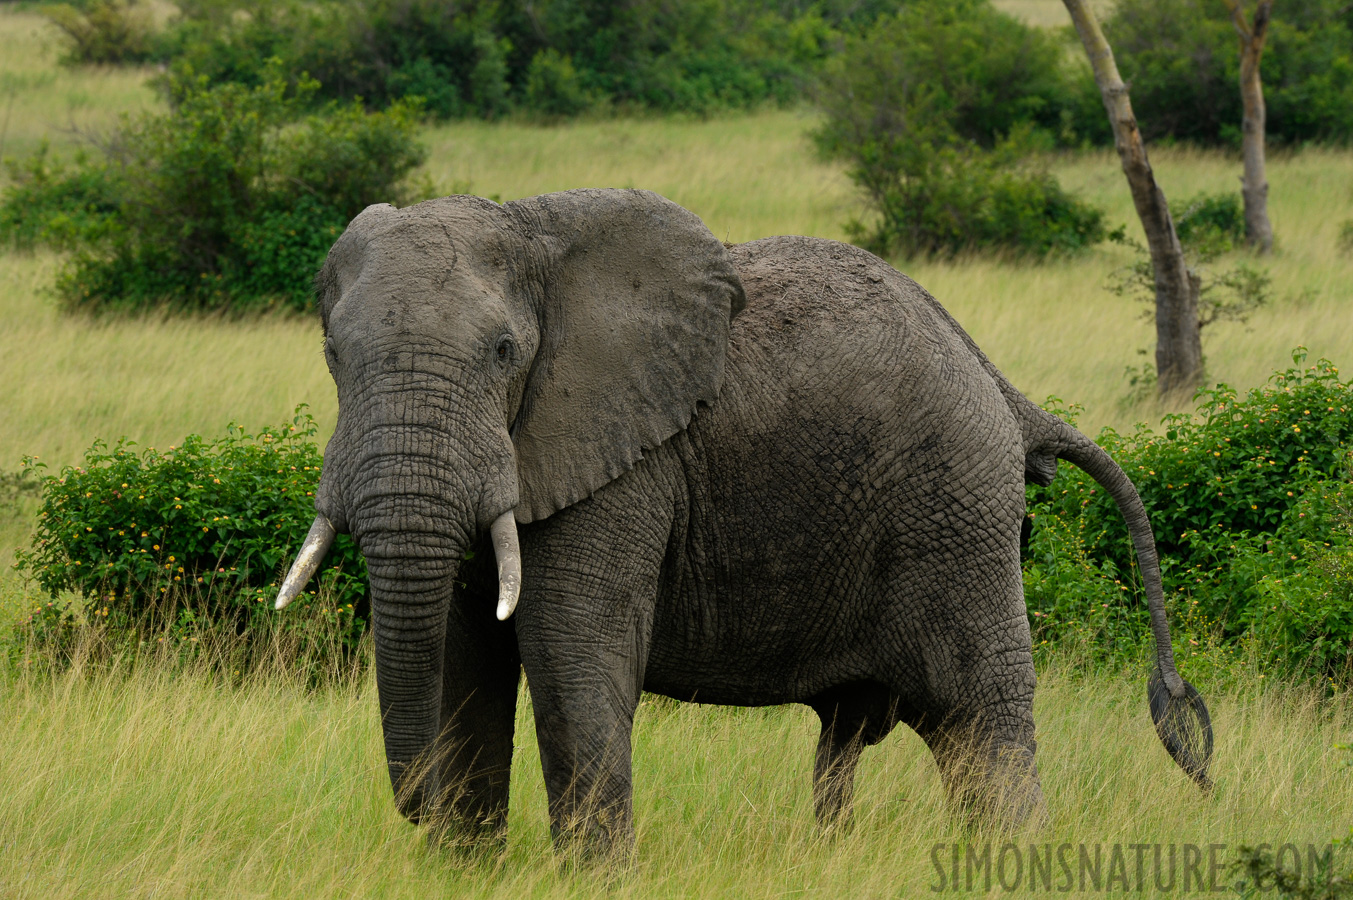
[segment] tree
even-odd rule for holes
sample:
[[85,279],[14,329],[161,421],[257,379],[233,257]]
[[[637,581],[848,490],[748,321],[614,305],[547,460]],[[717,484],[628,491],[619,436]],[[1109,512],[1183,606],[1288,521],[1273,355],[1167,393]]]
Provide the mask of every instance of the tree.
[[1259,0],[1255,11],[1252,25],[1247,24],[1240,0],[1223,0],[1230,12],[1232,22],[1239,36],[1240,48],[1240,87],[1243,105],[1242,138],[1244,169],[1242,184],[1245,212],[1246,242],[1261,253],[1267,253],[1272,247],[1272,229],[1267,214],[1267,200],[1268,186],[1265,173],[1265,129],[1266,111],[1260,74],[1260,61],[1264,48],[1273,0]]
[[1192,393],[1202,381],[1202,357],[1198,312],[1199,278],[1188,266],[1163,192],[1157,184],[1132,109],[1127,88],[1118,71],[1112,52],[1086,0],[1064,0],[1091,64],[1114,135],[1115,143],[1137,212],[1145,232],[1154,275],[1157,379],[1159,396],[1166,399]]

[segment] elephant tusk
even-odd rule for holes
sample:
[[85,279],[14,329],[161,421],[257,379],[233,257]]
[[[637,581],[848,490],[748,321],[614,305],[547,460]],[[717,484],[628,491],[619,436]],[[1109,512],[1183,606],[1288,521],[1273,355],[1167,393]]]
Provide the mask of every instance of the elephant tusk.
[[522,568],[514,511],[509,510],[497,518],[491,526],[490,530],[498,567],[500,592],[496,615],[498,620],[504,621],[511,616],[517,605],[521,588]]
[[312,525],[299,552],[279,591],[275,604],[275,609],[281,610],[297,597],[316,572],[333,543],[336,533],[334,527],[324,515],[319,514]]

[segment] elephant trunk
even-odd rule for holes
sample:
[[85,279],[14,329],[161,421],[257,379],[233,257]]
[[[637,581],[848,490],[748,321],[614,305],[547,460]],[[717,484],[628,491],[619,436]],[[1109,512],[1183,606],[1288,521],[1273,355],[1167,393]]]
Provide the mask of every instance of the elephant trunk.
[[[451,551],[450,558],[404,557],[368,557],[368,571],[372,597],[372,621],[379,702],[388,769],[399,811],[416,823],[431,813],[437,799],[436,767],[428,756],[439,734],[446,623],[461,552]],[[399,540],[409,540],[411,535],[398,535]]]

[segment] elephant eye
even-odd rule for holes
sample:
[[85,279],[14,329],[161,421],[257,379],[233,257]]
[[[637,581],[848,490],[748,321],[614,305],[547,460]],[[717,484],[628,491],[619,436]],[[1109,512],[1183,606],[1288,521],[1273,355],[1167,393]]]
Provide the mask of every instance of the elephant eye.
[[496,357],[499,362],[506,362],[512,357],[513,347],[512,339],[508,336],[503,336],[498,342],[496,348]]

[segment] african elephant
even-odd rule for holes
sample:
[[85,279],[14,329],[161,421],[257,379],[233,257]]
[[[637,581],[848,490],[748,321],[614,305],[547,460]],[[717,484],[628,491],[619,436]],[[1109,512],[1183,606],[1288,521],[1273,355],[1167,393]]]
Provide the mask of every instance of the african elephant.
[[519,675],[528,679],[555,841],[609,851],[632,847],[631,726],[641,691],[723,705],[809,704],[822,720],[813,773],[815,815],[828,826],[848,817],[857,757],[903,721],[928,743],[958,808],[1017,824],[1041,809],[1032,712],[1035,677],[1019,564],[1026,481],[1049,484],[1060,457],[1081,466],[1113,496],[1126,516],[1142,569],[1158,656],[1149,701],[1160,736],[1181,767],[1204,787],[1212,740],[1206,706],[1174,666],[1152,533],[1137,492],[1123,472],[1094,442],[1021,396],[927,291],[874,256],[844,243],[779,236],[725,248],[692,213],[648,191],[580,189],[499,204],[469,195],[363,211],[334,244],[316,281],[328,364],[338,389],[339,417],[316,493],[317,519],[277,600],[279,609],[306,584],[336,531],[353,534],[369,566],[379,704],[390,779],[404,816],[475,837],[504,838]]

